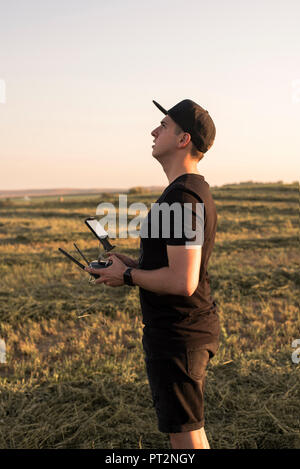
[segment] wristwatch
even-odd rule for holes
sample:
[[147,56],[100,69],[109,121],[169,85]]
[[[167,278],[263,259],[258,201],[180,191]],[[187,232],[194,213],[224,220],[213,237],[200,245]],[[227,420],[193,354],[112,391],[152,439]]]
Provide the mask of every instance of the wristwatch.
[[124,281],[125,284],[130,286],[134,286],[134,285],[131,274],[132,268],[127,268],[127,269],[124,273],[123,275]]

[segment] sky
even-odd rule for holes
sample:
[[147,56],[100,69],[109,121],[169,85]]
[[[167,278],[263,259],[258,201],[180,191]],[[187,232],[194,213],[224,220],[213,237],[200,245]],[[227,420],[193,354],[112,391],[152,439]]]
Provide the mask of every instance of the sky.
[[249,2],[238,0],[185,0],[154,0],[150,2],[133,0],[44,0],[12,0],[1,3],[0,26],[0,190],[62,188],[129,188],[135,186],[167,185],[167,178],[160,165],[152,156],[152,132],[164,115],[151,103],[153,99],[168,109],[183,99],[191,99],[209,111],[216,125],[216,141],[199,163],[198,170],[212,186],[253,180],[263,182],[279,181],[290,182],[299,180],[300,114],[300,2],[296,0],[253,0]]

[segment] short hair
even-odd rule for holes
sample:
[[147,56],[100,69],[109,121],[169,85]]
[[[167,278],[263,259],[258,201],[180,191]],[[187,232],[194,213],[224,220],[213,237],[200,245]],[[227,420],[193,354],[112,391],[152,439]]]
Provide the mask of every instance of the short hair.
[[[198,163],[202,158],[203,158],[204,154],[196,148],[195,144],[191,141],[192,147],[191,146],[191,151],[190,153],[193,158],[197,160]],[[184,132],[182,128],[177,124],[175,126],[175,134],[178,135],[183,132]]]

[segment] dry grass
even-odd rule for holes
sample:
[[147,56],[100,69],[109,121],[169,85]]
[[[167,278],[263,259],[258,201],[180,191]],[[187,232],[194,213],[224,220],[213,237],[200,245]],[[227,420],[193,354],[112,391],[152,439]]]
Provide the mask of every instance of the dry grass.
[[[1,206],[0,233],[0,253],[2,261],[0,269],[0,336],[5,339],[7,347],[7,363],[0,365],[0,448],[169,448],[168,436],[158,432],[145,372],[141,342],[142,329],[138,289],[98,287],[89,284],[86,275],[63,259],[56,250],[60,246],[72,251],[74,240],[91,259],[98,256],[97,244],[84,227],[82,220],[86,215],[93,215],[100,200],[98,196],[65,198],[63,204],[56,198],[34,199],[30,202],[12,201]],[[219,215],[219,224],[215,247],[209,268],[213,294],[218,304],[222,327],[220,349],[208,368],[206,390],[206,431],[212,448],[300,448],[299,366],[291,361],[293,340],[300,338],[299,300],[298,185],[249,184],[225,186],[213,189]],[[115,241],[120,252],[137,257],[139,242],[135,238]],[[158,196],[146,194],[128,197],[128,203],[138,200],[150,205]],[[106,201],[118,201],[116,195],[109,194]]]

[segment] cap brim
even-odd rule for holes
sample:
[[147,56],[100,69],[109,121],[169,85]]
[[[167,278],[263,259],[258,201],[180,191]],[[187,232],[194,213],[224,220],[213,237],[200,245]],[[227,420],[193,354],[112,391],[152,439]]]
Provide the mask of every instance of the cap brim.
[[167,112],[160,104],[153,100],[153,102],[158,109],[166,115],[167,113]]

